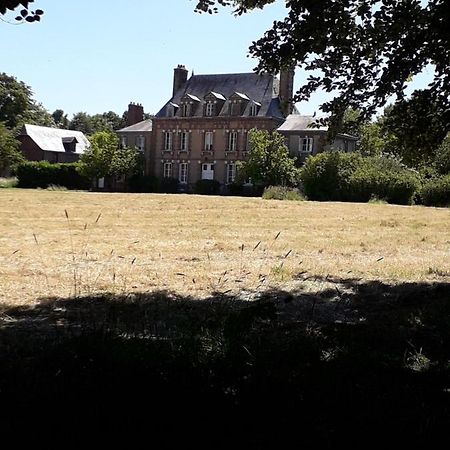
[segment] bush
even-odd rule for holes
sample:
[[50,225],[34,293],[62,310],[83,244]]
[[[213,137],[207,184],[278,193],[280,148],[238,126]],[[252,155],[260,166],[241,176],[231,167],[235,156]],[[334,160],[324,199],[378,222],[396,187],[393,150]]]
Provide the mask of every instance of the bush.
[[234,196],[255,197],[261,197],[264,191],[264,186],[257,186],[250,184],[234,183],[230,183],[232,184],[227,185],[227,194]]
[[373,197],[387,201],[388,203],[403,204],[412,204],[415,192],[420,188],[420,180],[418,175],[413,171],[405,167],[400,163],[394,159],[379,157],[369,157],[364,159],[363,164],[358,167],[350,177],[348,182],[349,196],[349,200],[363,202],[367,202]]
[[0,178],[0,189],[3,188],[13,188],[17,186],[17,179],[13,177],[8,177],[10,178]]
[[437,150],[434,165],[436,169],[439,173],[444,175],[446,174],[450,174],[450,132],[445,138]]
[[46,161],[40,161],[38,162],[25,162],[20,164],[17,168],[18,187],[25,188],[46,188],[50,186],[62,186],[68,189],[85,189],[89,188],[90,184],[89,180],[78,172],[78,163],[65,163],[52,164]]
[[423,204],[427,206],[450,206],[450,174],[445,176],[441,177],[430,180],[424,183],[420,192],[420,198]]
[[169,177],[165,177],[161,179],[161,180],[158,187],[158,191],[161,193],[177,193],[178,191],[179,183],[178,179]]
[[348,182],[351,175],[363,162],[363,158],[360,154],[356,153],[324,152],[317,155],[309,157],[301,170],[300,177],[303,184],[306,196],[311,200],[327,201],[334,200],[348,200],[349,195]]
[[159,181],[157,177],[149,175],[140,175],[136,174],[128,179],[128,188],[130,192],[139,193],[149,193],[158,192],[159,188]]
[[219,182],[215,180],[210,180],[204,179],[202,180],[198,180],[195,184],[194,189],[194,193],[198,194],[207,195],[216,195],[220,193],[220,184]]
[[297,189],[284,186],[270,186],[265,189],[262,195],[262,198],[265,199],[285,200],[300,201],[305,200],[301,192]]
[[419,189],[420,181],[418,174],[407,168],[395,159],[383,157],[363,157],[357,153],[349,154],[332,152],[334,153],[324,153],[308,158],[301,173],[301,177],[307,197],[312,200],[345,201],[367,202],[374,197],[385,200],[390,203],[405,204],[412,204],[415,192]]

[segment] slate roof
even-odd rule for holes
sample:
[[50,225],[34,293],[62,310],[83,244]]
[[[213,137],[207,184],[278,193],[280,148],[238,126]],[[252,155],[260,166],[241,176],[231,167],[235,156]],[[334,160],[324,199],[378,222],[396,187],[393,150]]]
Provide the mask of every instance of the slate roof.
[[88,140],[82,132],[70,130],[46,127],[33,125],[25,124],[20,135],[21,136],[29,136],[42,150],[61,153],[66,153],[63,143],[66,142],[73,142],[73,138],[76,140],[75,153],[82,154],[88,148],[90,144]]
[[[282,133],[292,134],[296,132],[314,131],[323,132],[327,132],[328,128],[323,126],[317,127],[311,126],[317,118],[313,116],[304,115],[296,114],[292,114],[287,117],[285,121],[277,130]],[[357,140],[358,139],[354,136],[342,133],[338,133],[338,137],[339,136],[345,137],[349,139]]]
[[[156,117],[164,117],[168,116],[167,109],[170,103],[180,105],[182,98],[188,94],[197,97],[203,106],[205,102],[204,97],[208,94],[212,93],[222,95],[226,100],[218,116],[228,116],[229,106],[229,99],[233,94],[237,94],[243,98],[250,99],[249,103],[243,115],[248,115],[251,100],[261,104],[257,117],[272,117],[283,119],[283,115],[280,109],[279,92],[279,80],[274,76],[269,74],[243,73],[233,74],[193,75],[187,81],[163,107],[156,115]],[[203,109],[200,105],[196,111],[194,117],[203,116]]]
[[152,119],[147,119],[136,124],[117,130],[117,132],[147,132],[152,131]]
[[296,114],[292,114],[287,117],[285,121],[278,129],[278,131],[286,131],[284,132],[293,131],[307,131],[311,130],[322,131],[328,131],[328,127],[316,127],[310,126],[315,122],[316,118],[312,116]]

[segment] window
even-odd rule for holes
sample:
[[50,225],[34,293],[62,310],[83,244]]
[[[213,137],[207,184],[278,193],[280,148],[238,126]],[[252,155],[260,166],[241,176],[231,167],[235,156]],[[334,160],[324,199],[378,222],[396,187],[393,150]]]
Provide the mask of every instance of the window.
[[164,150],[172,150],[172,132],[165,132],[164,135]]
[[188,103],[184,103],[183,105],[182,103],[182,116],[184,117],[188,117],[190,114],[190,105]]
[[313,138],[307,137],[302,137],[304,138],[300,138],[300,142],[299,151],[302,153],[312,153],[313,147]]
[[213,149],[213,132],[205,132],[205,145],[204,147],[205,151],[212,151]]
[[188,173],[188,163],[180,163],[179,168],[179,182],[183,184],[185,184],[187,183]]
[[249,114],[251,116],[256,116],[258,111],[258,106],[254,103],[250,105]]
[[233,131],[229,133],[228,146],[228,150],[231,151],[236,151],[237,145],[237,132],[235,131]]
[[142,135],[136,137],[136,146],[138,150],[143,151],[144,151],[145,145],[145,137]]
[[182,132],[180,138],[180,150],[185,151],[189,150],[188,149],[189,133],[187,132]]
[[121,136],[121,146],[122,148],[127,147],[128,139],[127,141],[127,136]]
[[170,162],[165,162],[163,168],[163,176],[164,178],[168,178],[172,177],[172,163]]
[[235,100],[234,99],[230,105],[230,115],[233,116],[237,116],[241,115],[241,101]]
[[209,117],[213,116],[214,114],[214,103],[210,101],[209,100],[206,104],[205,111],[205,115]]
[[236,173],[236,167],[234,163],[228,163],[226,167],[226,183],[229,184],[234,182]]
[[246,151],[250,151],[251,149],[251,145],[250,132],[247,132],[246,135],[246,144],[245,149]]

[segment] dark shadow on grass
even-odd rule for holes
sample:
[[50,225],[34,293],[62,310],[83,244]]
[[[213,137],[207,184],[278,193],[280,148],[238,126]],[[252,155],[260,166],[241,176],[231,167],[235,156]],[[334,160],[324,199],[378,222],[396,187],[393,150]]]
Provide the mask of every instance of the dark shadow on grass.
[[254,449],[311,446],[335,448],[337,444],[365,446],[376,443],[427,444],[446,434],[450,421],[450,283],[389,285],[379,282],[324,279],[320,292],[294,292],[272,291],[251,302],[220,294],[204,301],[163,292],[117,296],[103,296],[72,299],[44,299],[37,306],[4,309],[0,314],[0,393],[3,436],[28,437],[37,440],[45,436],[48,444],[124,443],[129,446],[142,437],[148,447],[171,448],[193,444],[198,447],[218,448],[243,447]]

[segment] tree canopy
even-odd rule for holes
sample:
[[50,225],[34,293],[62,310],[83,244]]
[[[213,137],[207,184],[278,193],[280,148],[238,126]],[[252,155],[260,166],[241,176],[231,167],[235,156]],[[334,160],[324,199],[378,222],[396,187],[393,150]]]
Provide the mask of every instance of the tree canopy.
[[80,131],[85,134],[89,135],[103,131],[114,131],[126,126],[126,121],[123,116],[121,117],[113,111],[109,111],[101,114],[90,115],[85,112],[81,112],[74,114],[72,120],[68,121],[67,127],[70,129]]
[[[429,65],[435,68],[434,78],[427,90],[427,95],[444,111],[447,130],[450,123],[450,19],[447,0],[286,0],[287,14],[284,20],[274,22],[272,28],[250,46],[250,55],[259,59],[257,71],[278,72],[281,68],[295,65],[309,72],[307,83],[302,86],[297,93],[295,101],[308,100],[313,92],[320,90],[336,93],[335,97],[321,106],[322,111],[333,114],[330,123],[332,129],[340,127],[344,113],[349,106],[361,110],[361,120],[371,116],[394,95],[400,103],[404,100],[405,89],[412,77]],[[235,7],[235,13],[239,15],[256,8],[262,8],[275,0],[198,0],[196,11],[215,13],[218,5]]]
[[25,1],[17,0],[2,0],[0,3],[0,15],[4,15],[9,10],[13,11],[19,7],[21,7],[21,9],[18,16],[16,16],[15,20],[21,22],[31,22],[40,21],[44,11],[39,9],[32,11],[29,4],[34,2],[34,0],[23,0]]
[[138,151],[130,148],[119,148],[119,139],[116,134],[106,131],[102,131],[94,134],[90,137],[90,147],[80,156],[80,173],[90,179],[100,178],[108,176],[128,176],[133,174],[138,167],[140,160],[140,155]]
[[54,122],[51,116],[40,103],[36,102],[33,98],[33,94],[30,87],[23,82],[19,81],[15,78],[4,73],[0,73],[0,122],[3,122],[9,129],[18,129],[25,123],[46,126],[53,126]]
[[6,168],[13,167],[19,163],[23,161],[23,157],[19,150],[19,143],[14,137],[10,130],[0,121],[0,172]]
[[238,178],[242,181],[250,179],[253,184],[258,186],[295,185],[298,180],[298,170],[295,165],[295,159],[289,156],[289,151],[285,144],[285,138],[277,132],[270,133],[266,130],[258,130],[254,129],[250,131],[249,138],[250,151],[246,161],[241,163],[238,168]]

